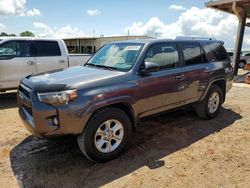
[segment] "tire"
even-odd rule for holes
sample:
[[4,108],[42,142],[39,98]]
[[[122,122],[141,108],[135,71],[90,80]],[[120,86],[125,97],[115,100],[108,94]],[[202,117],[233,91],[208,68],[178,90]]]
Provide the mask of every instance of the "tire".
[[244,69],[246,62],[244,61],[240,61],[238,65],[238,67]]
[[89,159],[96,162],[106,162],[114,159],[120,155],[120,154],[125,148],[128,144],[132,133],[132,126],[131,121],[127,114],[122,110],[118,108],[104,108],[99,110],[93,114],[88,123],[83,133],[77,137],[79,147],[83,154]]
[[219,86],[215,85],[212,85],[209,90],[204,100],[197,105],[195,111],[196,109],[196,113],[200,118],[205,119],[209,119],[213,118],[217,116],[221,108],[221,106],[223,102],[223,94],[222,90]]

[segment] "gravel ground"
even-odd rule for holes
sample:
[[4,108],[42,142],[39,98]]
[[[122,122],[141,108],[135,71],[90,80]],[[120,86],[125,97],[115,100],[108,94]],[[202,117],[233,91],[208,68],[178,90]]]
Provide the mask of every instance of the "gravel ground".
[[218,117],[207,121],[199,119],[192,110],[180,110],[142,121],[133,137],[132,145],[117,159],[105,164],[95,164],[85,159],[77,147],[75,139],[71,138],[55,141],[40,140],[31,136],[26,130],[18,117],[15,99],[15,93],[0,94],[0,187],[97,187],[101,186],[108,187],[202,187],[249,187],[250,171],[250,88],[237,83],[230,92],[224,105]]

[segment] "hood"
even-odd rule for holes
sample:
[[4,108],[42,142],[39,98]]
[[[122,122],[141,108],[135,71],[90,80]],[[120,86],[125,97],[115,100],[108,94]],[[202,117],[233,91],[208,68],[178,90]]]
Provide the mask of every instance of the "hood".
[[113,71],[104,69],[91,67],[81,66],[77,66],[75,67],[71,67],[63,70],[59,70],[53,71],[48,72],[35,75],[31,75],[27,77],[22,81],[25,85],[29,87],[35,92],[47,92],[60,91],[70,89],[75,89],[82,88],[87,85],[98,81],[107,79],[111,79],[117,76],[124,74],[124,72]]

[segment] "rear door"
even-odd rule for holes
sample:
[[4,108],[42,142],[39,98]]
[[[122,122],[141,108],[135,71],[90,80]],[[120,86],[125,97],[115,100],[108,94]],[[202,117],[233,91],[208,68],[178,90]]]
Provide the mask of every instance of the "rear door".
[[48,71],[53,70],[60,69],[68,67],[68,61],[66,56],[64,55],[66,54],[62,54],[61,51],[59,44],[57,41],[35,41],[36,54],[37,72],[39,73]]
[[36,72],[36,68],[35,59],[32,48],[31,47],[31,42],[26,40],[22,41],[9,41],[4,43],[0,45],[0,89],[6,89],[15,88],[19,85],[19,81],[26,76]]
[[154,72],[143,75],[141,75],[140,81],[140,85],[136,94],[138,98],[137,105],[141,112],[140,117],[146,116],[170,109],[181,105],[184,95],[184,88],[182,84],[182,80],[184,75],[182,73],[182,68],[179,67],[180,58],[179,57],[178,48],[176,43],[171,42],[169,43],[161,43],[152,45],[148,50],[145,58],[144,62],[152,62],[158,64],[160,68],[159,72]]
[[206,88],[210,80],[213,69],[213,65],[207,61],[206,57],[203,50],[198,42],[183,42],[182,44],[182,48],[184,64],[183,72],[185,80],[185,86],[186,84],[184,97],[186,101],[186,103],[190,103],[198,100],[199,99]]

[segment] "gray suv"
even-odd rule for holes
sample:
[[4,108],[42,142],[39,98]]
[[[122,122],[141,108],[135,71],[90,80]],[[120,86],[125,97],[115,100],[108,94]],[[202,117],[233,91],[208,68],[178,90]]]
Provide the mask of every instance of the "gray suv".
[[142,118],[187,105],[192,105],[195,109],[198,116],[204,119],[210,119],[217,115],[225,99],[227,91],[232,87],[233,73],[229,58],[221,41],[213,40],[157,40],[136,40],[111,43],[104,46],[84,65],[65,69],[28,76],[21,81],[17,94],[17,98],[19,106],[19,113],[27,129],[35,136],[47,139],[64,135],[77,135],[79,147],[83,154],[91,160],[98,162],[105,162],[116,158],[128,144],[132,133],[138,122]]

